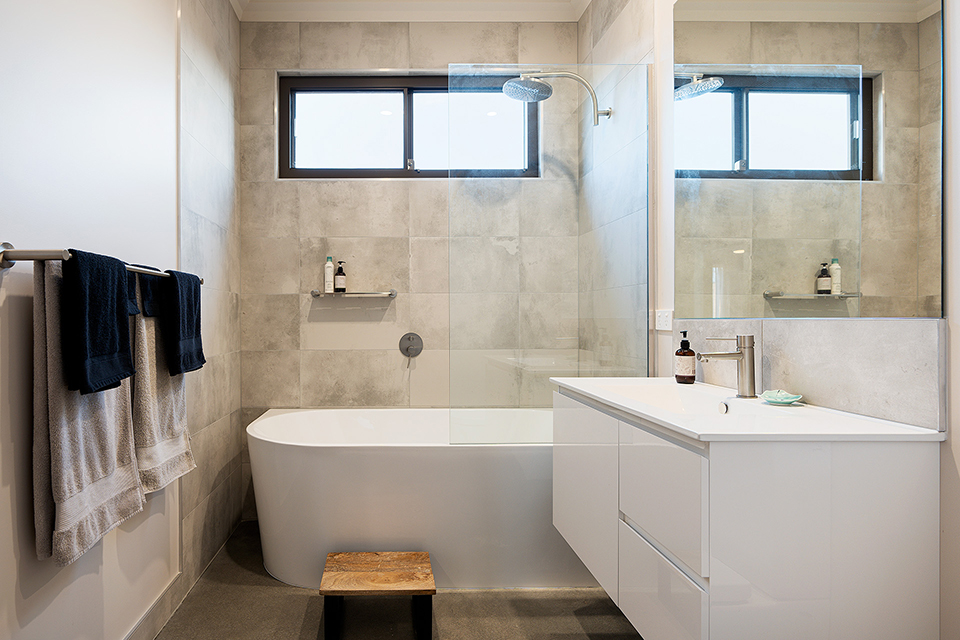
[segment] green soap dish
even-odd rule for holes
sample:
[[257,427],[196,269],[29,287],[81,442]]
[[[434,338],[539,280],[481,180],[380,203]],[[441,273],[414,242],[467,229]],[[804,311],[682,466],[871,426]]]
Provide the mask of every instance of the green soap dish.
[[802,395],[792,394],[783,390],[766,390],[759,397],[770,404],[779,405],[789,405],[799,401],[802,397]]

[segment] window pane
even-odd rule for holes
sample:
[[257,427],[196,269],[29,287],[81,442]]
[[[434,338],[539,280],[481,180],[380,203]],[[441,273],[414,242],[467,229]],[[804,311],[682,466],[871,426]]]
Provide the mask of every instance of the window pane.
[[504,170],[525,170],[526,166],[525,104],[510,99],[500,93],[460,92],[450,94],[435,92],[416,92],[413,97],[414,111],[414,164],[417,169]]
[[293,166],[300,169],[348,169],[353,168],[386,169],[399,169],[405,167],[404,154],[403,93],[398,91],[387,92],[295,92],[294,151]]
[[726,92],[714,92],[674,103],[675,125],[675,163],[677,169],[696,170],[718,170],[729,171],[733,169],[733,94]]
[[766,170],[847,170],[852,168],[850,96],[844,93],[794,93],[752,92],[748,95],[749,123],[749,165],[751,169]]

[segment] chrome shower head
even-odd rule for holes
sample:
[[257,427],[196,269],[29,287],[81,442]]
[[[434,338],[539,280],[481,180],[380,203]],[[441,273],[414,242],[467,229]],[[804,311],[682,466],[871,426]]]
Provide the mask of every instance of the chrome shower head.
[[545,81],[535,77],[527,76],[520,76],[522,77],[510,79],[503,84],[503,94],[510,98],[524,102],[539,102],[550,98],[553,92],[553,87]]
[[599,125],[599,116],[612,117],[612,109],[599,110],[595,91],[587,80],[575,73],[562,71],[545,71],[540,73],[523,74],[518,78],[513,78],[505,82],[502,89],[503,94],[510,98],[525,102],[538,102],[548,99],[553,94],[553,87],[540,77],[563,77],[575,80],[581,84],[588,92],[592,100],[594,126]]
[[724,82],[723,77],[714,77],[704,78],[700,75],[694,75],[690,82],[675,89],[674,94],[674,100],[677,101],[688,99],[714,91],[722,86]]

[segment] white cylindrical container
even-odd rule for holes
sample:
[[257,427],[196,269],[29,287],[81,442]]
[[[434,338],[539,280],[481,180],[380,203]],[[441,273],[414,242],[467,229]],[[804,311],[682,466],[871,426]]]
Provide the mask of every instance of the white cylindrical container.
[[334,264],[331,256],[328,256],[324,268],[324,294],[330,294],[334,293]]
[[842,293],[841,274],[841,268],[837,258],[833,258],[828,270],[831,277],[831,294],[837,295]]

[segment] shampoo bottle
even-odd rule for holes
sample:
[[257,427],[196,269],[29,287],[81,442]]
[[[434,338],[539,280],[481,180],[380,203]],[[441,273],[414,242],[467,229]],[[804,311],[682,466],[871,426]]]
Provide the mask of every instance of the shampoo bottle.
[[831,277],[831,293],[837,295],[842,293],[841,272],[841,268],[837,258],[833,258],[828,270]]
[[338,267],[335,275],[334,276],[334,292],[341,293],[346,293],[346,275],[343,269],[343,265],[346,261],[338,261]]
[[690,347],[690,343],[687,337],[687,331],[681,331],[682,339],[680,343],[680,347],[675,353],[675,376],[677,383],[686,384],[693,384],[695,381],[695,365],[696,367],[695,352]]
[[816,279],[815,294],[831,294],[831,278],[827,267],[827,263],[821,263],[821,268],[817,275]]
[[324,268],[324,293],[329,294],[334,293],[334,264],[331,256],[328,256]]

